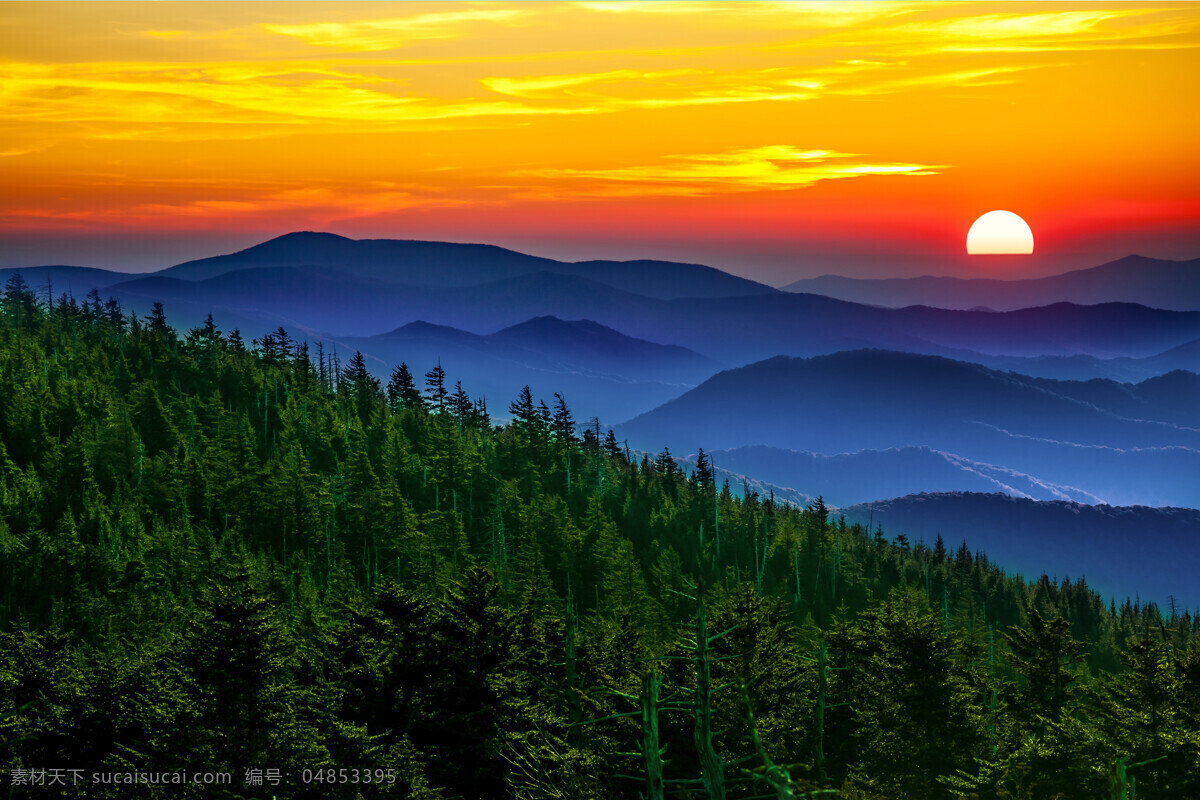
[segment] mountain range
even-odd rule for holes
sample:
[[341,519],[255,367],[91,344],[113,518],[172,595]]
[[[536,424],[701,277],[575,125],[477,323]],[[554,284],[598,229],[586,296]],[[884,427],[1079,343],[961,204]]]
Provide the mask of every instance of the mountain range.
[[[666,262],[559,262],[486,245],[354,239],[309,232],[283,236],[237,253],[189,262],[150,275],[132,276],[62,267],[26,269],[27,280],[37,288],[49,273],[56,284],[83,295],[88,281],[139,310],[161,300],[181,326],[198,324],[210,310],[227,329],[236,324],[255,337],[280,325],[329,337],[370,337],[419,320],[485,335],[539,316],[590,320],[649,342],[687,347],[726,366],[737,366],[777,355],[810,356],[867,346],[956,357],[970,351],[982,358],[1037,358],[1148,359],[1200,340],[1200,311],[1165,311],[1125,302],[1083,306],[1043,299],[1033,307],[1008,312],[962,311],[928,307],[883,308],[810,294],[787,293],[701,265]],[[1125,263],[1125,279],[1136,280],[1139,261]]]
[[1120,604],[1125,597],[1156,601],[1166,611],[1173,596],[1179,610],[1200,608],[1200,584],[1195,578],[1200,569],[1200,511],[1192,508],[1092,505],[1063,501],[1038,501],[999,494],[961,493],[924,493],[839,509],[848,522],[881,526],[892,537],[902,534],[931,546],[939,533],[947,537],[946,545],[952,555],[965,537],[971,551],[984,551],[990,560],[1033,581],[1043,572],[1058,579],[1085,580],[1089,586]]
[[1200,339],[1175,346],[1155,355],[1138,358],[1125,357],[1101,358],[1086,355],[1025,357],[998,355],[986,355],[967,350],[957,351],[944,351],[942,355],[983,364],[995,369],[1016,372],[1031,376],[1067,380],[1111,379],[1120,382],[1136,382],[1177,370],[1200,373]]
[[[233,253],[137,276],[73,267],[40,267],[25,271],[32,287],[47,280],[82,296],[89,282],[143,313],[159,300],[180,328],[198,324],[211,311],[225,331],[239,326],[247,340],[282,326],[346,360],[357,350],[381,379],[403,360],[418,377],[440,361],[450,380],[488,401],[500,417],[524,384],[544,399],[562,392],[580,419],[629,420],[620,430],[640,447],[694,454],[698,447],[725,450],[744,473],[811,494],[823,474],[840,500],[853,502],[923,490],[1002,490],[1027,497],[1150,503],[1197,504],[1186,475],[1196,474],[1197,375],[1177,370],[1200,367],[1200,312],[1163,310],[1121,301],[1087,306],[1061,302],[1004,312],[917,307],[885,308],[815,295],[783,292],[700,265],[665,262],[555,261],[488,245],[355,239],[300,231]],[[1128,286],[1142,278],[1159,287],[1194,263],[1128,258],[1046,283],[1005,282],[1026,291],[1082,285]]]
[[523,385],[529,385],[536,396],[550,400],[555,392],[562,393],[579,420],[598,415],[608,424],[647,411],[691,388],[720,368],[715,362],[683,347],[660,345],[631,337],[588,320],[566,321],[553,317],[538,317],[485,336],[421,321],[410,323],[391,332],[368,338],[343,337],[332,343],[342,351],[343,360],[356,350],[369,355],[368,362],[381,376],[403,360],[418,377],[439,362],[451,381],[460,380],[471,395],[487,397],[492,413],[502,416]]
[[320,267],[354,278],[429,289],[460,288],[544,273],[579,277],[635,294],[663,299],[682,297],[723,297],[775,293],[777,289],[702,265],[650,260],[565,262],[523,254],[493,245],[382,239],[354,240],[328,233],[298,232],[285,235],[232,254],[191,261],[161,271],[164,276],[198,282],[241,270],[286,267]]
[[[826,455],[899,450],[886,458],[874,456],[876,481],[902,489],[915,473],[929,472],[929,453],[904,448],[927,448],[962,460],[954,463],[973,474],[955,489],[979,488],[980,471],[969,466],[983,463],[991,480],[1009,470],[1012,489],[1033,482],[1055,497],[1095,498],[1114,504],[1195,505],[1200,467],[1200,426],[1193,427],[1200,401],[1195,375],[1176,374],[1137,385],[1046,381],[935,356],[863,349],[807,359],[778,357],[718,374],[679,397],[618,427],[618,433],[636,447],[668,446],[678,454],[756,446]],[[825,492],[820,484],[807,483],[813,473],[803,460],[760,449],[736,454],[742,471],[813,494]],[[860,477],[864,489],[872,482]]]
[[[702,265],[659,261],[556,261],[484,244],[352,239],[325,233],[297,232],[243,250],[138,275],[82,267],[50,266],[20,270],[33,290],[83,298],[92,287],[144,315],[162,301],[172,324],[186,330],[211,313],[225,332],[238,327],[247,341],[280,327],[345,362],[357,351],[383,380],[403,361],[418,380],[437,363],[501,421],[524,384],[546,402],[563,393],[578,421],[597,416],[633,448],[655,453],[668,445],[687,467],[701,446],[712,455],[718,475],[796,503],[820,494],[852,516],[863,506],[869,519],[882,520],[887,497],[897,524],[931,539],[944,517],[946,530],[976,529],[988,513],[1031,533],[1006,550],[990,533],[974,544],[1032,574],[1059,562],[1035,549],[1037,531],[1050,536],[1061,509],[1139,507],[1136,511],[1077,512],[1102,527],[1115,518],[1112,540],[1155,536],[1176,517],[1151,507],[1200,505],[1200,261],[1170,262],[1133,256],[1091,269],[1036,280],[996,281],[930,277],[868,281],[827,276],[777,289]],[[1183,552],[1196,552],[1194,540],[1179,540]]]
[[926,276],[913,278],[861,279],[830,275],[796,281],[782,288],[787,291],[819,294],[854,302],[893,307],[921,305],[952,309],[986,308],[999,311],[1014,310],[1060,301],[1089,305],[1110,302],[1131,302],[1155,308],[1183,311],[1200,310],[1200,259],[1173,261],[1132,255],[1100,266],[1043,278],[1010,280]]

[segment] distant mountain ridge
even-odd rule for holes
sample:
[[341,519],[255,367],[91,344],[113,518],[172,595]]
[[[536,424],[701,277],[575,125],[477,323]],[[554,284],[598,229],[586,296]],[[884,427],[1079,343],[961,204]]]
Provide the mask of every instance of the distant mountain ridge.
[[[838,509],[850,523],[879,524],[892,538],[903,533],[915,544],[920,539],[931,548],[939,532],[949,537],[945,543],[952,556],[964,535],[971,551],[984,551],[992,562],[1000,564],[1010,573],[1022,573],[1027,580],[1034,580],[1042,573],[1076,581],[1083,577],[1092,588],[1119,602],[1138,593],[1142,601],[1152,600],[1165,608],[1173,595],[1181,610],[1200,608],[1200,556],[1200,510],[1189,508],[1096,505],[1059,501],[1038,501],[995,493],[949,493],[922,493]],[[1138,557],[1134,552],[1160,554],[1152,558]]]
[[1030,356],[988,355],[972,351],[947,349],[939,354],[956,359],[980,363],[993,369],[1015,372],[1033,377],[1061,380],[1087,381],[1097,379],[1113,380],[1124,383],[1137,382],[1179,370],[1200,373],[1200,339],[1177,345],[1157,354],[1134,358],[1123,356],[1104,358],[1081,354]]
[[549,401],[555,392],[563,394],[579,420],[599,415],[606,424],[648,410],[694,386],[719,369],[720,365],[683,347],[660,345],[625,335],[589,320],[564,321],[554,317],[540,317],[485,335],[422,321],[413,322],[379,336],[338,338],[331,343],[346,355],[358,350],[367,355],[373,370],[385,378],[396,363],[405,362],[418,377],[440,361],[450,381],[462,380],[464,388],[473,395],[488,397],[493,415],[505,417],[508,403],[528,384],[536,396]]
[[646,378],[656,377],[667,382],[697,383],[700,376],[707,377],[719,369],[718,363],[680,345],[663,345],[628,336],[591,320],[564,321],[554,316],[548,315],[530,319],[491,334],[489,339],[526,348],[594,372],[617,374],[634,374]]
[[782,288],[786,291],[820,294],[854,302],[898,308],[911,305],[920,305],[951,309],[969,309],[982,307],[997,311],[1008,311],[1060,302],[1088,305],[1109,302],[1128,302],[1166,310],[1200,311],[1200,259],[1175,261],[1132,255],[1100,266],[1043,278],[1010,280],[925,276],[913,278],[861,279],[830,275],[796,281]]
[[423,287],[352,274],[337,266],[249,267],[195,282],[162,273],[131,279],[106,290],[140,309],[159,299],[184,326],[198,324],[210,310],[220,320],[225,313],[245,315],[258,310],[265,318],[257,330],[242,330],[255,336],[280,325],[324,332],[329,337],[374,335],[419,319],[484,334],[540,316],[592,320],[630,336],[661,344],[682,345],[725,364],[743,364],[780,354],[806,356],[865,347],[939,354],[974,350],[982,357],[1090,356],[1096,358],[1151,356],[1200,338],[1200,312],[1165,312],[1131,304],[1080,306],[1065,304],[1005,313],[953,311],[926,308],[884,309],[812,295],[783,293],[665,299],[618,288],[587,277],[556,272],[534,272],[462,287]]
[[620,289],[663,299],[679,297],[716,297],[776,293],[778,289],[705,266],[664,261],[599,261],[565,262],[524,254],[494,245],[408,240],[374,239],[355,240],[329,233],[299,232],[287,234],[235,253],[186,262],[162,271],[163,275],[196,281],[213,278],[243,269],[281,267],[331,267],[354,277],[425,288],[458,288],[543,272],[582,277]]
[[772,485],[820,494],[830,506],[845,506],[919,492],[945,492],[949,491],[998,492],[1040,500],[1069,500],[1091,503],[1099,503],[1101,499],[1075,487],[1059,485],[1007,468],[972,461],[963,457],[922,446],[912,446],[834,454],[823,454],[759,445],[708,451],[713,465],[737,473],[750,474]]
[[56,300],[63,292],[81,301],[92,288],[101,289],[129,280],[140,275],[88,267],[64,265],[47,265],[24,268],[12,268],[0,269],[0,290],[13,274],[19,273],[37,296],[43,297],[47,287],[47,278],[49,278]]
[[[806,359],[779,357],[720,373],[665,405],[618,426],[618,433],[636,447],[669,447],[677,453],[765,447],[826,455],[923,447],[963,459],[958,468],[988,464],[987,480],[999,480],[1001,474],[1049,489],[1059,486],[1060,496],[1098,499],[1116,504],[1193,505],[1198,502],[1195,476],[1200,474],[1200,430],[1160,420],[1200,407],[1200,396],[1172,392],[1196,392],[1196,381],[1172,378],[1164,401],[1155,384],[1122,388],[1109,385],[1061,385],[941,357],[862,349]],[[738,471],[758,475],[772,483],[799,488],[806,472],[794,463],[790,477],[773,454],[742,451]],[[882,464],[881,486],[898,485],[913,460],[896,458]],[[1116,414],[1122,403],[1136,406],[1137,419]],[[804,483],[803,492],[821,493],[821,484]]]
[[[154,301],[163,301],[170,319],[184,329],[200,323],[210,311],[226,329],[237,325],[248,336],[258,336],[281,325],[296,331],[319,333],[329,338],[372,336],[420,319],[484,335],[540,316],[591,320],[636,338],[665,345],[681,345],[726,365],[740,365],[779,355],[808,356],[866,347],[970,358],[998,366],[1001,359],[1043,359],[1030,367],[1049,377],[1062,377],[1071,370],[1103,375],[1143,377],[1194,364],[1186,353],[1149,359],[1200,340],[1200,312],[1161,311],[1126,302],[1086,306],[1060,303],[999,313],[915,307],[888,309],[816,295],[782,292],[705,266],[653,261],[564,263],[492,246],[396,240],[354,240],[328,233],[297,232],[231,254],[189,262],[151,275],[127,276],[103,289],[144,314]],[[1126,364],[1117,359],[1148,359]],[[107,283],[112,275],[95,273]]]
[[[712,447],[725,447],[731,438],[760,436],[758,443],[771,444],[783,420],[804,425],[808,437],[822,445],[811,449],[818,452],[848,452],[872,446],[877,432],[886,430],[892,420],[908,423],[912,432],[933,435],[951,423],[973,424],[982,423],[1029,436],[1062,438],[1083,445],[1109,445],[1118,447],[1191,445],[1200,447],[1200,432],[1160,421],[1125,418],[1102,405],[1108,397],[1089,402],[1070,395],[1088,393],[1071,382],[1062,382],[1066,389],[1052,390],[1056,383],[935,356],[869,349],[805,358],[778,357],[718,373],[693,390],[641,420],[630,420],[629,429],[679,425],[674,421],[694,411],[716,410],[727,422],[716,427],[720,438]],[[829,430],[825,426],[832,412],[859,417],[851,430]],[[1179,402],[1200,401],[1200,397],[1183,398]],[[780,394],[788,399],[784,404],[776,402]]]

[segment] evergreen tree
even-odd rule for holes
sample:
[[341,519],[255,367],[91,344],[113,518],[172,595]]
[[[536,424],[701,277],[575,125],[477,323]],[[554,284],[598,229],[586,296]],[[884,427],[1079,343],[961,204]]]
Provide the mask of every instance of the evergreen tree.
[[426,373],[426,391],[431,405],[435,407],[439,413],[443,413],[445,409],[445,404],[448,392],[445,387],[445,374],[439,359],[437,365]]
[[36,297],[19,271],[15,271],[8,279],[5,284],[5,294],[4,311],[13,318],[17,330],[32,321],[36,304]]
[[555,402],[552,424],[552,430],[557,441],[566,445],[572,445],[577,439],[574,429],[575,424],[562,393],[554,392]]
[[857,626],[838,621],[828,639],[836,660],[850,669],[837,683],[838,694],[851,699],[847,711],[840,712],[854,721],[847,739],[842,725],[835,725],[834,758],[881,791],[906,797],[949,798],[951,794],[937,779],[969,767],[979,751],[979,728],[973,723],[979,712],[968,678],[955,663],[956,636],[946,631],[924,597],[911,589],[897,589],[879,609],[866,612]]
[[695,480],[700,489],[705,492],[712,492],[715,487],[714,475],[708,457],[701,447],[698,454],[696,463]]
[[104,309],[108,324],[118,334],[124,333],[125,329],[125,318],[119,301],[115,298],[109,297],[105,304]]
[[239,329],[235,327],[228,336],[228,343],[232,351],[236,353],[241,354],[246,352],[245,344]]
[[946,561],[947,551],[944,540],[940,532],[937,536],[933,553],[934,563],[939,565],[944,563]]
[[622,456],[622,452],[616,439],[614,431],[610,428],[607,433],[605,438],[604,447],[606,453],[611,460],[619,460]]
[[540,421],[530,388],[527,384],[522,389],[517,399],[510,404],[508,414],[512,415],[513,425],[518,432],[528,441],[536,435]]
[[164,338],[168,336],[170,329],[165,313],[163,303],[157,301],[153,303],[151,315],[145,319],[149,324],[149,329],[152,334]]
[[1072,638],[1069,623],[1060,616],[1046,621],[1035,607],[1029,611],[1029,628],[1013,626],[1004,634],[1010,649],[1009,661],[1025,683],[1020,706],[1031,719],[1036,715],[1053,720],[1059,718],[1078,691],[1074,684],[1083,660],[1084,643]]
[[471,399],[463,389],[460,381],[456,381],[455,390],[450,396],[449,401],[451,412],[455,419],[464,424],[470,420],[473,410],[473,404]]
[[679,471],[678,465],[670,453],[669,448],[665,448],[659,453],[654,462],[654,466],[657,471],[668,478],[673,478]]
[[401,407],[419,409],[424,407],[424,400],[413,379],[406,364],[402,362],[392,372],[387,388],[388,403],[394,411],[398,411]]
[[343,381],[348,385],[355,396],[365,396],[372,397],[378,394],[380,390],[379,381],[371,374],[366,365],[364,355],[359,351],[357,351],[342,372]]

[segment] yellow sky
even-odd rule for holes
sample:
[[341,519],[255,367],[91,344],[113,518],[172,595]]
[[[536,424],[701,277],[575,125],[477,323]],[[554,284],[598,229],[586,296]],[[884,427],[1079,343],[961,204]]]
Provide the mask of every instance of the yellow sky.
[[50,3],[0,3],[0,239],[9,260],[81,261],[69,243],[90,243],[97,266],[128,259],[134,234],[169,242],[155,257],[210,254],[209,241],[253,242],[294,229],[331,230],[349,235],[489,241],[557,257],[652,256],[699,260],[776,282],[837,267],[877,273],[965,268],[957,257],[972,219],[998,207],[1028,219],[1039,245],[1025,270],[1051,271],[1133,251],[1176,257],[1200,255],[1200,5],[1144,3],[583,2],[579,3]]

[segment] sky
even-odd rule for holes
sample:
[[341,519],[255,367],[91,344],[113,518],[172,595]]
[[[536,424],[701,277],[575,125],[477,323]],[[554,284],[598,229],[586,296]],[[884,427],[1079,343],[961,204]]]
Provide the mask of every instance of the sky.
[[[872,277],[930,274],[1021,278],[1097,265],[1133,253],[1177,260],[1200,255],[1200,4],[1139,3],[663,2],[0,3],[0,267],[64,263],[140,272],[238,249],[293,230],[323,230],[355,238],[398,238],[491,243],[557,259],[658,258],[704,263],[775,285],[827,273]],[[976,217],[998,208],[1019,214],[1034,232],[1035,253],[1025,256],[966,255],[966,234]]]

